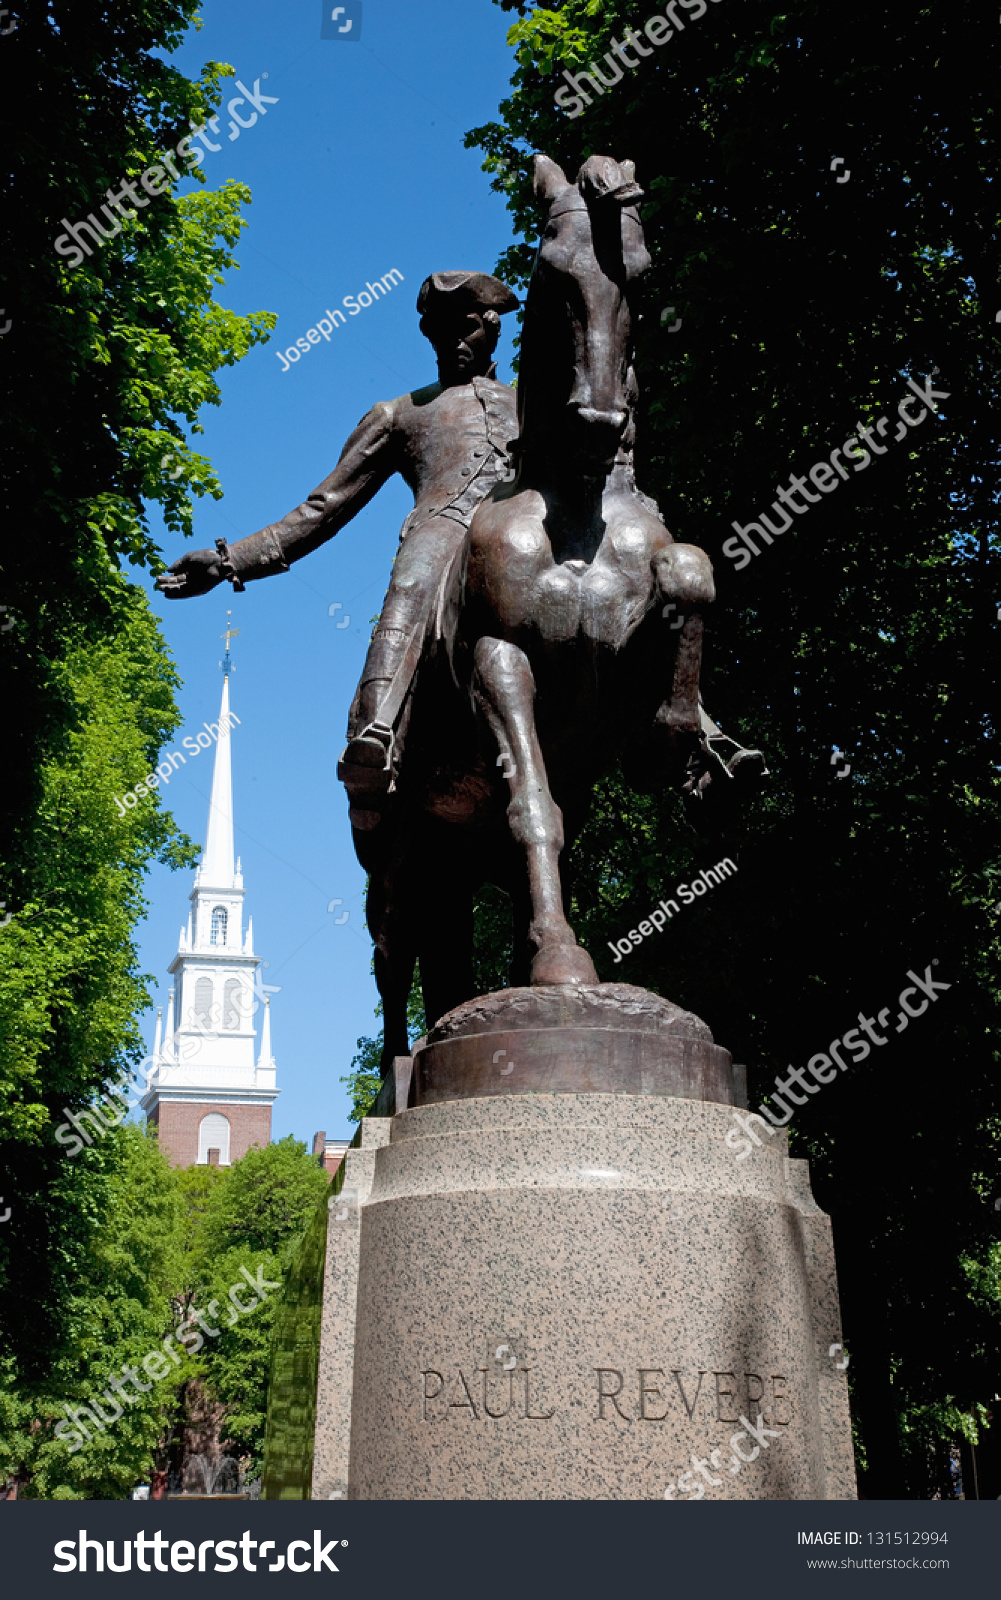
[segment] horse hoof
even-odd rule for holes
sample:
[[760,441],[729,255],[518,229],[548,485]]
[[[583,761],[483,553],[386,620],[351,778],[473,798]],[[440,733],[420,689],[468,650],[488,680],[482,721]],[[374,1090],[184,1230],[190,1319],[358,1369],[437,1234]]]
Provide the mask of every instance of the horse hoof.
[[599,981],[593,962],[585,950],[576,945],[559,945],[540,950],[532,962],[530,981],[533,986],[548,985],[596,985]]

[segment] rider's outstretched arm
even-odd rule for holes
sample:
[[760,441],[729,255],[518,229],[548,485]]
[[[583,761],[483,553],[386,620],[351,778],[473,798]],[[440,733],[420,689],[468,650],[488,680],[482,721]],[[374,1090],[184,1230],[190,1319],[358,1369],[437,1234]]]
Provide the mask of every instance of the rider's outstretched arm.
[[235,574],[243,583],[288,570],[289,564],[307,554],[333,536],[363,508],[402,463],[400,438],[395,429],[394,402],[380,402],[368,412],[347,440],[336,467],[305,501],[279,521],[230,546],[228,553]]

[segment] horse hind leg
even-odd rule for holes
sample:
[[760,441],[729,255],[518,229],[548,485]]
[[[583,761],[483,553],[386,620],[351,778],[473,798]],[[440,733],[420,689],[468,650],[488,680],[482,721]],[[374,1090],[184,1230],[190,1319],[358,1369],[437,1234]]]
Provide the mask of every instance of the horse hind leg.
[[473,896],[465,875],[459,870],[450,882],[450,870],[443,857],[434,893],[426,895],[421,911],[418,955],[426,1024],[429,1031],[447,1013],[473,996],[475,990],[472,961],[473,929]]
[[389,1071],[396,1056],[410,1054],[407,1005],[412,984],[416,959],[416,947],[412,929],[397,901],[393,874],[373,871],[370,878],[367,902],[367,921],[375,944],[374,971],[383,1009],[384,1024],[381,1069],[383,1076]]
[[534,718],[535,683],[529,660],[521,649],[507,641],[481,637],[474,652],[476,698],[497,741],[510,798],[506,813],[513,838],[526,852],[531,912],[529,938],[534,954],[531,965],[531,984],[595,984],[599,981],[590,957],[576,942],[563,910],[559,863],[563,842],[562,816],[550,792]]

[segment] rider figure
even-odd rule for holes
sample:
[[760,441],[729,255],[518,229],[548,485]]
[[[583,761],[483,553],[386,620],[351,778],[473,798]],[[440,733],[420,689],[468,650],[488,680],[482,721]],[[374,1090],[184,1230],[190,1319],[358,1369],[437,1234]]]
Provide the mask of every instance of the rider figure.
[[404,523],[388,592],[349,716],[348,743],[337,770],[348,791],[354,828],[374,828],[399,764],[398,725],[426,639],[437,627],[438,599],[476,507],[509,471],[508,446],[518,433],[515,390],[496,380],[493,356],[500,332],[500,316],[519,304],[513,292],[497,278],[479,272],[451,271],[432,274],[421,286],[417,302],[421,330],[436,349],[439,381],[389,402],[376,403],[351,434],[332,473],[303,502],[280,521],[228,547],[187,553],[156,581],[167,597],[180,598],[205,593],[225,578],[239,585],[280,572],[333,536],[365,506],[394,472],[399,472],[414,493],[415,507]]

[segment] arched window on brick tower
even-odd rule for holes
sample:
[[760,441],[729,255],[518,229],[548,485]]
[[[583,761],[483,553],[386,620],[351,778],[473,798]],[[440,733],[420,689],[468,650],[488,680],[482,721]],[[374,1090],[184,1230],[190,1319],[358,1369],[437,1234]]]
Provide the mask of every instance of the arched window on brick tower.
[[211,917],[211,924],[210,943],[214,946],[225,946],[227,939],[227,910],[223,907],[218,906],[213,909]]
[[199,1126],[199,1141],[198,1164],[223,1165],[230,1165],[230,1124],[228,1118],[221,1113],[213,1112],[203,1117]]
[[194,1009],[196,1020],[209,1027],[212,1021],[213,987],[212,978],[202,975],[195,984],[195,994]]
[[224,989],[223,1014],[223,1029],[237,1029],[240,1025],[242,1010],[241,1004],[243,985],[239,979],[232,978],[226,981]]

